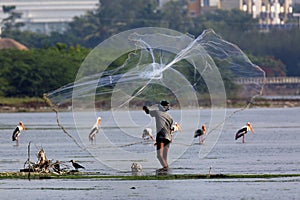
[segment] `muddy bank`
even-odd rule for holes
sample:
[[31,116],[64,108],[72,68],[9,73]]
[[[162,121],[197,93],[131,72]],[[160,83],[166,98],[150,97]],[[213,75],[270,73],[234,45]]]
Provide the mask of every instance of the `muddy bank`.
[[[30,173],[30,179],[109,179],[132,180],[171,180],[194,179],[239,179],[246,178],[244,179],[255,178],[274,178],[295,177],[300,177],[300,174],[174,174],[152,175],[144,175],[140,176],[134,175],[123,175],[125,176],[117,175],[106,175],[99,172],[68,172],[63,174],[51,173]],[[28,173],[24,172],[0,172],[0,179],[28,179]]]
[[[50,112],[53,110],[42,100],[37,101],[18,103],[9,103],[11,104],[0,103],[0,112]],[[250,107],[258,107],[273,108],[296,107],[300,107],[300,99],[268,99],[258,98],[252,102]],[[249,103],[249,100],[245,99],[228,99],[226,103],[228,108],[238,108],[243,107]],[[100,110],[110,110],[110,102],[103,101],[99,101],[95,103],[96,107]],[[211,104],[209,99],[204,100],[202,98],[199,102],[199,108],[210,108]],[[72,111],[72,103],[67,103],[62,105],[57,108],[61,111]],[[141,108],[146,102],[136,102],[131,105],[133,110],[137,110]],[[180,108],[173,104],[172,109],[178,109]]]

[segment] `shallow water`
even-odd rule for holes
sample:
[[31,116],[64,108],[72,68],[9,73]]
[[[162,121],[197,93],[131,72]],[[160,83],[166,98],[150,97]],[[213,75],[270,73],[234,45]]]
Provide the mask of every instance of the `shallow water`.
[[300,191],[299,193],[300,179],[298,178],[288,179],[252,179],[230,180],[167,180],[130,181],[108,180],[34,180],[30,181],[22,180],[1,180],[0,189],[2,199],[79,199],[271,199],[299,199]]
[[[152,143],[143,142],[140,137],[142,129],[147,125],[153,127],[153,123],[143,112],[134,111],[132,115],[138,126],[124,126],[122,119],[126,124],[126,118],[120,118],[121,130],[112,119],[110,113],[98,113],[102,118],[101,131],[98,135],[96,145],[91,145],[85,141],[81,132],[87,135],[94,122],[76,123],[77,133],[72,113],[60,113],[60,118],[63,124],[73,136],[87,148],[89,152],[80,148],[65,134],[57,127],[55,113],[0,113],[0,171],[20,171],[27,159],[27,145],[31,140],[31,160],[36,161],[37,150],[42,147],[45,151],[48,159],[64,161],[63,168],[73,169],[68,161],[72,159],[76,160],[86,167],[85,171],[98,172],[115,175],[131,175],[130,167],[133,160],[141,163],[143,167],[143,174],[154,174],[156,168],[160,167],[155,157],[155,151]],[[211,166],[211,173],[238,174],[279,174],[300,173],[300,108],[258,108],[250,109],[238,113],[226,121],[219,137],[216,138],[216,145],[209,141],[203,145],[196,144],[198,139],[190,139],[183,142],[179,140],[180,136],[190,138],[197,127],[191,126],[187,123],[182,124],[183,131],[175,137],[170,149],[170,158],[178,150],[184,153],[180,156],[170,160],[171,174],[187,174],[208,173]],[[198,198],[207,199],[297,199],[300,195],[299,178],[290,178],[280,179],[193,180],[145,181],[91,180],[35,180],[31,181],[21,180],[0,180],[0,186],[1,196],[16,199],[24,199],[27,195],[31,199],[40,199],[41,195],[45,195],[54,199],[94,199],[98,198],[109,199],[124,199],[131,198],[156,199],[161,195],[170,199],[194,199]],[[256,134],[248,133],[244,145],[240,140],[234,141],[234,133],[248,121],[252,122]],[[190,110],[187,121],[193,121],[200,118],[199,128],[203,122],[209,125],[212,116],[210,110],[200,110],[200,117],[196,111]],[[18,147],[11,140],[12,132],[19,120],[23,121],[27,130],[21,134]],[[171,113],[175,121],[181,122],[181,112],[172,110]],[[207,155],[200,152],[208,147],[214,147]],[[234,109],[226,109],[227,115],[235,111]],[[104,136],[111,143],[104,143]],[[140,155],[149,157],[141,160]],[[89,118],[82,117],[82,122]],[[121,154],[117,150],[121,148]],[[129,189],[133,186],[137,189]]]

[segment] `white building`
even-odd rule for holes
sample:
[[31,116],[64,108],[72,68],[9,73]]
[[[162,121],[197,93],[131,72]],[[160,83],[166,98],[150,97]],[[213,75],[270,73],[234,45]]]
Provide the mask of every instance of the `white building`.
[[52,31],[61,32],[65,31],[67,23],[71,21],[75,16],[79,16],[83,15],[88,11],[92,11],[99,7],[99,0],[0,0],[0,23],[5,17],[6,19],[9,15],[8,13],[4,13],[3,6],[15,6],[14,12],[21,13],[22,17],[16,22],[22,22],[26,25],[21,30],[29,30],[35,32],[50,34]]
[[[191,3],[196,1],[200,1],[199,2],[202,7],[208,6],[213,7],[218,7],[220,2],[220,0],[180,0],[181,2]],[[173,0],[157,0],[159,5],[159,7],[161,7],[165,4]],[[179,0],[175,0],[175,1],[179,1]]]
[[[209,6],[218,7],[219,7],[220,1],[218,0],[208,0],[209,4]],[[203,1],[205,0],[200,0]]]
[[290,17],[293,11],[292,7],[293,1],[294,0],[220,0],[220,8],[223,9],[228,9],[228,10],[236,8],[244,11],[247,12],[253,16],[253,18],[258,18],[262,24],[284,24],[286,20]]

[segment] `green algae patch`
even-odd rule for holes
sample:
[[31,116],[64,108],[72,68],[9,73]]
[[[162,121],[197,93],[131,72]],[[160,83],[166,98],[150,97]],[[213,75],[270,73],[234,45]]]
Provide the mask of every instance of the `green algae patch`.
[[71,172],[61,174],[51,173],[37,173],[33,172],[29,173],[21,172],[0,172],[0,179],[104,179],[115,180],[113,179],[120,180],[173,180],[196,179],[240,179],[263,178],[273,178],[296,177],[300,177],[300,174],[209,174],[174,174],[152,175],[143,175],[139,176],[129,175],[108,175],[99,173],[79,172]]
[[300,177],[300,174],[209,174],[211,175],[205,174],[169,174],[167,175],[160,175],[140,176],[133,176],[125,177],[126,180],[173,180],[192,179],[237,179],[256,178],[275,178],[294,177]]

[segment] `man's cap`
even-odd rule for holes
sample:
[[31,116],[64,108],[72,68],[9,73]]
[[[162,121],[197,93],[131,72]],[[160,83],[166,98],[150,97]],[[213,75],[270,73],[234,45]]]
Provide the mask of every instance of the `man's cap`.
[[169,102],[165,100],[162,100],[160,103],[161,106],[168,106],[169,104]]

